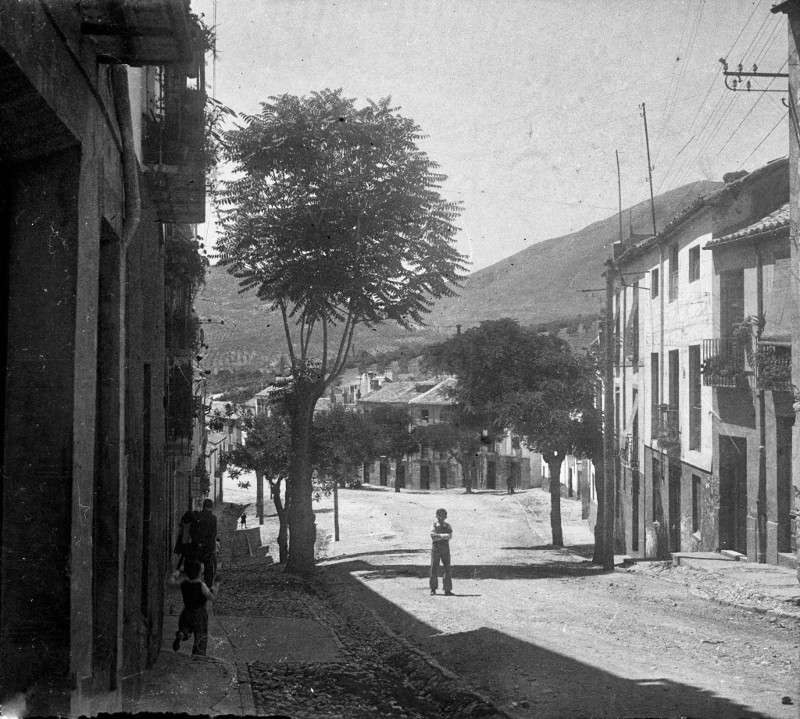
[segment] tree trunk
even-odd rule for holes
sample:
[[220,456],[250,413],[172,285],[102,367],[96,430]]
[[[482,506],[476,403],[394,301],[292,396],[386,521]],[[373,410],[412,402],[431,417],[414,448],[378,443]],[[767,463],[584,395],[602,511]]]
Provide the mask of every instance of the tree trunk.
[[340,538],[339,533],[339,513],[338,490],[338,486],[339,482],[337,477],[334,476],[333,483],[334,516],[334,541],[338,542]]
[[605,484],[604,477],[604,466],[601,455],[600,461],[595,463],[595,481],[597,508],[594,536],[595,542],[592,563],[596,565],[603,565],[605,556],[604,547],[605,520],[604,499]]
[[256,501],[257,507],[257,516],[259,525],[264,525],[264,477],[262,473],[256,470],[257,492],[257,497]]
[[279,563],[283,564],[287,561],[288,555],[288,537],[287,514],[287,508],[290,503],[288,493],[288,486],[285,506],[281,500],[280,491],[280,479],[278,479],[277,484],[270,482],[271,495],[275,506],[279,522],[279,530],[277,539],[279,555]]
[[316,537],[315,517],[312,506],[313,489],[312,484],[311,449],[313,422],[313,410],[316,399],[309,383],[296,381],[289,408],[291,431],[291,454],[289,474],[291,501],[288,508],[289,548],[286,571],[302,575],[309,575],[314,572],[315,564],[314,552]]
[[474,488],[476,484],[477,474],[477,467],[474,459],[470,459],[470,460],[466,468],[466,493],[472,493]]
[[471,465],[468,461],[464,463],[461,463],[462,471],[464,479],[465,493],[472,493],[472,484]]
[[563,455],[559,454],[546,453],[544,457],[549,469],[550,475],[550,480],[549,487],[551,502],[551,508],[550,517],[551,521],[552,547],[563,547],[563,537],[561,521],[560,501],[561,497],[560,472],[563,461]]

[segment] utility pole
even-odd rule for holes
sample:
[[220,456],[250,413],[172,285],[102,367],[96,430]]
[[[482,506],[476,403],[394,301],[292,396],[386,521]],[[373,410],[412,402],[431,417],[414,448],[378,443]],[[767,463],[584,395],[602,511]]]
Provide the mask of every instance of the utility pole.
[[649,140],[647,125],[645,102],[641,106],[644,123],[648,168],[649,183],[651,203],[651,208],[653,231],[654,237],[657,233],[653,191],[652,168],[650,155]]
[[615,273],[613,259],[606,261],[606,287],[603,384],[604,391],[603,408],[603,443],[604,489],[603,499],[604,523],[604,532],[602,566],[605,571],[614,571],[614,544],[616,485],[614,451],[614,367],[614,345],[615,341],[613,315]]

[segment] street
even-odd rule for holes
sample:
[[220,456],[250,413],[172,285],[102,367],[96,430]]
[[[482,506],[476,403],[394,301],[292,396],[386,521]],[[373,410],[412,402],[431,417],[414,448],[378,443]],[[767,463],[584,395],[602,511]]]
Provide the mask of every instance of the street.
[[[797,716],[797,626],[790,620],[778,622],[760,614],[709,602],[688,587],[662,579],[644,565],[604,575],[568,548],[573,546],[585,551],[592,539],[585,522],[580,520],[580,503],[562,498],[566,550],[549,550],[549,497],[542,491],[464,494],[462,490],[399,493],[370,489],[340,491],[341,542],[333,542],[332,500],[316,504],[322,573],[339,591],[367,605],[390,626],[516,717],[632,716],[758,716],[787,718]],[[430,596],[428,586],[430,532],[436,508],[445,507],[454,533],[452,543],[454,597]]]

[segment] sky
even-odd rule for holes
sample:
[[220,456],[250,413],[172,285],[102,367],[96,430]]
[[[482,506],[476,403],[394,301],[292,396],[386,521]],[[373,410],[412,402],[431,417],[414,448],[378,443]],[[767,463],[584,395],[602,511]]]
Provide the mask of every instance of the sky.
[[[789,152],[785,78],[753,78],[751,92],[726,90],[720,58],[726,58],[731,68],[786,73],[788,41],[785,15],[771,13],[772,0],[289,0],[192,0],[192,8],[217,29],[217,58],[207,69],[208,91],[236,112],[255,113],[270,96],[336,88],[358,100],[390,97],[403,115],[414,119],[428,137],[419,144],[448,177],[441,195],[464,203],[457,238],[459,250],[471,259],[474,272],[543,240],[571,233],[618,212],[617,151],[619,156],[623,208],[650,198],[642,103],[646,113],[655,195],[696,180],[720,180],[725,172],[754,169]],[[216,233],[213,221],[199,230],[210,246]]]

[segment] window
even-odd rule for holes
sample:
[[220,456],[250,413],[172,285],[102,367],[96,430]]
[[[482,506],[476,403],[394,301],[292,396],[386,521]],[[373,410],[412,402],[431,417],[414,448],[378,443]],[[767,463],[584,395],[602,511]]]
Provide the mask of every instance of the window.
[[700,278],[700,246],[698,245],[689,249],[689,282],[694,282]]
[[654,299],[659,296],[659,281],[660,281],[658,269],[653,269],[650,274],[651,274],[651,298]]
[[690,409],[689,424],[689,450],[701,450],[701,425],[702,421],[701,400],[701,362],[700,345],[691,345],[689,349],[689,405]]
[[679,268],[678,255],[678,244],[672,244],[669,249],[669,302],[676,300],[678,296],[678,285],[679,277],[678,272]]
[[669,390],[669,409],[677,411],[679,407],[680,388],[679,383],[680,368],[679,357],[679,350],[670,350],[668,354]]
[[657,437],[659,418],[660,390],[659,392],[660,384],[659,353],[651,353],[651,360],[651,437]]
[[702,494],[701,491],[701,478],[693,473],[692,478],[692,533],[700,533],[701,501]]
[[421,409],[421,421],[426,423],[429,422],[429,410],[427,409]]
[[657,458],[652,456],[652,521],[663,521],[663,513],[661,510],[661,461]]

